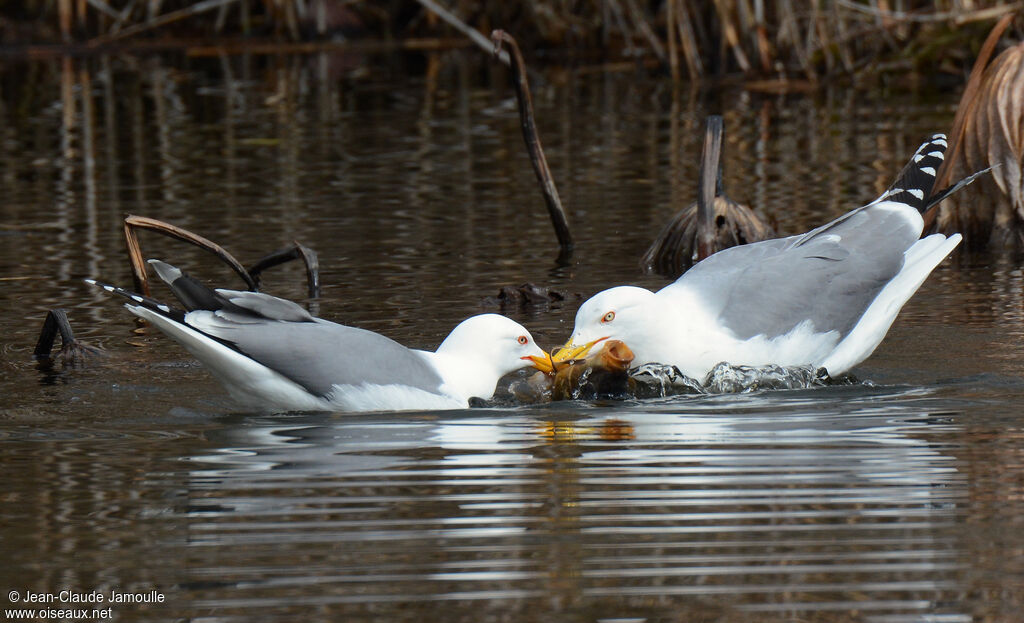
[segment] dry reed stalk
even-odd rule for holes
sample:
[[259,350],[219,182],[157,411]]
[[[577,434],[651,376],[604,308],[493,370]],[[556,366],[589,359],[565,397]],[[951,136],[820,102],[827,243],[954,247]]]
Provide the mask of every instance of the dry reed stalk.
[[214,24],[214,32],[219,34],[223,32],[228,12],[228,5],[221,5],[218,9],[216,18]]
[[75,82],[73,62],[69,56],[61,56],[61,63],[62,146],[62,156],[69,161],[74,157],[74,147],[72,137],[77,115],[76,102],[74,95]]
[[952,175],[951,169],[954,163],[960,160],[966,120],[973,112],[978,100],[977,96],[985,69],[1001,36],[1012,20],[1013,15],[1005,15],[992,29],[986,39],[973,66],[966,86],[962,95],[948,136],[949,140],[946,156],[936,175],[935,186],[939,189],[949,185]]
[[79,71],[78,82],[82,105],[81,124],[81,153],[83,165],[83,175],[87,191],[91,196],[91,200],[86,202],[87,209],[95,210],[95,133],[94,107],[92,93],[91,73],[84,68]]
[[[97,29],[102,30],[106,30],[112,14],[116,15],[116,13],[100,0],[88,0],[88,4],[96,8],[98,12],[97,21]],[[80,17],[82,26],[81,31],[86,32],[88,28],[87,13],[84,5],[80,5]]]
[[509,47],[510,66],[519,110],[521,131],[537,178],[560,246],[559,264],[567,262],[572,253],[574,245],[566,214],[549,168],[536,127],[532,104],[532,99],[526,74],[526,67],[518,45],[512,36],[502,30],[494,30],[491,36],[494,43],[494,54],[497,56],[503,44]]
[[678,11],[678,31],[689,73],[691,80],[698,80],[702,75],[704,71],[702,60],[697,48],[696,37],[691,21],[688,7],[689,3],[684,2],[681,11]]
[[147,31],[218,8],[223,5],[236,2],[239,0],[205,0],[187,8],[160,15],[154,16],[144,23],[131,26],[117,32],[99,36],[89,41],[88,45],[93,46],[100,45]]
[[697,261],[702,260],[715,252],[714,244],[716,235],[714,201],[720,180],[723,121],[721,117],[716,115],[708,118],[706,135],[703,147],[699,173],[700,186],[697,202]]
[[[814,25],[813,32],[817,37],[819,48],[823,54],[827,73],[832,73],[835,69],[834,46],[830,36],[827,20],[822,13],[818,11],[817,5],[815,5],[814,14]],[[811,29],[808,30],[810,35]]]
[[677,39],[677,30],[675,26],[676,20],[676,6],[677,0],[667,0],[666,7],[666,32],[669,62],[670,68],[670,73],[674,83],[678,83],[680,79],[678,53],[676,41]]
[[853,73],[855,63],[848,45],[845,44],[851,39],[848,35],[849,30],[846,22],[845,15],[839,12],[834,5],[832,9],[835,17],[831,20],[835,27],[836,33],[836,51],[846,73]]
[[724,193],[722,181],[722,153],[723,121],[720,116],[712,115],[707,118],[700,167],[698,197],[697,201],[678,211],[663,227],[641,259],[641,266],[644,270],[657,272],[673,278],[677,277],[693,264],[722,249],[765,239],[773,235],[772,228],[754,211],[729,199]]
[[606,0],[605,4],[609,6],[612,16],[617,23],[621,32],[626,49],[625,54],[631,57],[635,55],[633,35],[630,31],[625,19],[623,11],[617,0]]
[[773,54],[765,23],[764,0],[754,0],[754,6],[753,10],[754,18],[754,27],[756,34],[756,47],[761,64],[761,71],[766,74],[772,71],[773,59]]
[[718,14],[724,30],[725,39],[732,51],[735,59],[741,70],[745,73],[749,72],[751,68],[750,63],[743,49],[739,38],[737,26],[732,18],[731,3],[727,0],[714,0],[714,6]]
[[495,54],[504,65],[510,66],[510,55],[504,50],[495,50],[495,44],[474,28],[466,24],[456,16],[433,0],[416,0],[419,4],[429,11],[435,14],[441,19],[474,42],[477,46],[489,53]]
[[1024,246],[1024,42],[1009,48],[988,64],[995,46],[1011,19],[1008,15],[992,29],[973,68],[955,117],[946,159],[937,174],[937,180],[946,185],[949,181],[992,166],[991,174],[978,182],[973,193],[941,203],[934,220],[938,229],[945,232],[962,232],[969,247],[981,248],[989,245],[1019,247]]
[[[832,0],[798,3],[791,0],[721,0],[644,2],[637,0],[602,0],[593,4],[555,0],[527,5],[527,10],[519,10],[497,0],[476,3],[460,0],[394,0],[385,4],[374,0],[259,0],[256,11],[282,38],[302,41],[302,27],[306,22],[320,36],[330,27],[330,2],[337,2],[374,17],[366,23],[380,26],[379,40],[389,39],[399,13],[407,14],[409,6],[417,7],[425,18],[414,22],[403,35],[405,42],[414,40],[413,28],[424,29],[442,20],[483,49],[491,47],[480,24],[468,24],[458,17],[458,8],[479,7],[483,20],[519,20],[512,23],[496,22],[507,27],[531,28],[548,44],[565,44],[569,39],[605,49],[610,63],[641,55],[641,60],[659,59],[675,81],[681,78],[684,63],[691,78],[729,71],[760,74],[802,74],[813,81],[821,74],[842,72],[855,75],[869,69],[881,72],[903,58],[904,65],[943,54],[942,46],[925,45],[934,39],[935,29],[923,26],[944,22],[950,26],[1000,16],[1018,9],[1023,3],[995,4],[995,0],[960,1],[948,0],[930,6],[898,0]],[[234,28],[248,34],[251,30],[249,0],[37,0],[45,16],[59,19],[61,35],[67,42],[84,33],[95,33],[94,45],[162,28],[179,20],[213,10],[208,22],[196,20],[195,25],[211,33],[225,33]]]
[[71,0],[58,0],[58,13],[59,25],[61,36],[64,41],[70,41],[71,37],[72,9]]
[[641,13],[634,0],[625,0],[628,9],[632,20],[636,28],[647,40],[652,50],[655,54],[663,63],[667,61],[666,55],[660,41],[654,33],[647,21]]
[[284,13],[286,26],[291,37],[295,41],[299,40],[298,16],[297,12],[302,5],[297,1],[289,1],[283,2],[284,6]]

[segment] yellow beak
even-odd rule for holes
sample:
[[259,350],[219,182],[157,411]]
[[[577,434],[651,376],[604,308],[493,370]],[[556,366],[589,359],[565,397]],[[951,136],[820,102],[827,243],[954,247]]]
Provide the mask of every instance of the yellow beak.
[[609,335],[589,342],[580,346],[576,346],[571,339],[560,349],[551,356],[552,366],[554,367],[560,364],[585,358],[594,346],[601,341],[608,339]]
[[554,372],[554,364],[549,354],[545,354],[545,357],[532,356],[534,355],[522,357],[522,359],[530,361],[535,368],[547,374]]

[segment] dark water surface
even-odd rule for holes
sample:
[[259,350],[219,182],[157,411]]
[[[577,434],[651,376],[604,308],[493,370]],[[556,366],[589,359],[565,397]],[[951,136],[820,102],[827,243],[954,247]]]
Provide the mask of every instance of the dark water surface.
[[[566,339],[579,297],[620,282],[659,287],[665,279],[639,273],[637,259],[675,206],[692,201],[704,115],[721,111],[726,121],[726,186],[731,196],[761,207],[785,233],[799,232],[869,200],[885,188],[924,136],[950,125],[956,94],[838,90],[807,96],[771,96],[735,91],[698,94],[638,75],[553,72],[533,77],[541,132],[580,244],[573,265],[556,267],[554,240],[522,143],[508,80],[465,52],[423,59],[342,57],[104,58],[16,63],[0,67],[0,424],[2,593],[160,592],[164,604],[111,606],[114,620],[773,621],[1017,621],[1024,607],[1024,274],[1019,263],[995,256],[956,257],[939,268],[901,315],[877,353],[854,371],[866,384],[810,390],[638,401],[581,402],[429,413],[255,415],[241,412],[182,350],[150,329],[140,334],[116,301],[80,280],[89,277],[130,284],[120,225],[126,212],[165,219],[214,239],[247,263],[296,239],[318,250],[323,271],[322,316],[382,332],[410,346],[434,348],[458,320],[489,309],[481,301],[503,286],[534,282],[569,294],[564,305],[506,310],[548,347]],[[66,307],[80,336],[111,351],[109,362],[84,369],[39,372],[30,355],[46,309]],[[144,233],[143,249],[213,281],[237,287],[235,277],[200,250]],[[302,269],[288,265],[267,275],[266,291],[303,301]]]

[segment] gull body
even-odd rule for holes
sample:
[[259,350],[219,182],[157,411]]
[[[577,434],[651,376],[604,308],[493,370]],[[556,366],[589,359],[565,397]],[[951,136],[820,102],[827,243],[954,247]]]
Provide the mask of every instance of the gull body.
[[635,354],[634,365],[649,363],[673,364],[686,376],[702,379],[720,361],[736,365],[809,365],[825,368],[832,375],[842,374],[868,357],[882,341],[900,310],[932,271],[959,243],[962,236],[934,234],[921,239],[924,212],[938,201],[973,180],[974,176],[932,196],[935,174],[946,147],[945,137],[937,134],[919,148],[891,188],[874,201],[805,234],[729,248],[712,255],[657,292],[631,286],[616,287],[598,293],[579,307],[570,341],[554,357],[556,363],[585,355],[593,345],[607,339],[623,340]]
[[278,411],[351,411],[466,408],[472,397],[491,398],[498,380],[507,373],[532,365],[544,366],[549,359],[525,328],[509,318],[495,314],[472,316],[455,327],[435,352],[410,349],[380,334],[315,318],[296,303],[261,293],[209,288],[169,264],[150,259],[150,263],[186,309],[176,309],[158,301],[116,287],[89,281],[132,300],[125,306],[133,314],[148,321],[182,345],[208,368],[235,399],[249,406]]

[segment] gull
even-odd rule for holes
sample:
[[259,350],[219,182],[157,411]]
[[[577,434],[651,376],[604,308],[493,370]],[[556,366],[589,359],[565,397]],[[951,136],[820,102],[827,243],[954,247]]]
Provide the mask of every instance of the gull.
[[947,146],[945,135],[937,134],[920,146],[892,186],[875,200],[807,233],[729,248],[709,256],[658,292],[632,286],[619,286],[599,292],[579,307],[570,339],[552,358],[555,365],[586,356],[595,344],[612,338],[625,342],[634,353],[634,367],[647,363],[673,364],[683,375],[702,379],[721,361],[736,365],[807,365],[824,368],[832,376],[843,374],[872,354],[884,337],[900,310],[932,271],[961,242],[961,234],[921,236],[926,210],[986,171],[979,172],[942,191],[932,194],[935,175]]
[[484,314],[471,317],[457,325],[434,352],[410,349],[377,333],[316,318],[296,303],[263,293],[209,288],[176,267],[158,260],[148,260],[161,279],[167,284],[185,309],[177,309],[152,298],[93,280],[86,281],[129,299],[126,308],[177,341],[205,365],[237,401],[264,409],[288,411],[343,411],[455,409],[468,407],[470,398],[490,399],[501,376],[530,365],[546,371],[551,369],[549,356],[537,346],[529,331],[504,315]]

